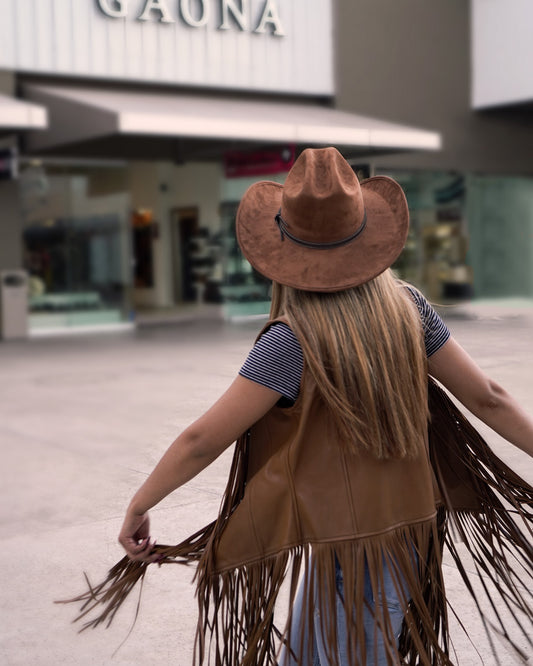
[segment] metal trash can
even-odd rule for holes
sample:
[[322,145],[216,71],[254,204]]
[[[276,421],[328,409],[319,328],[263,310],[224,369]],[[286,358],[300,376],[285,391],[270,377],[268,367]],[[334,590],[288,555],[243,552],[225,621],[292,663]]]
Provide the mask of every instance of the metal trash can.
[[0,338],[4,340],[26,338],[28,334],[28,282],[27,273],[23,270],[2,270],[0,273]]

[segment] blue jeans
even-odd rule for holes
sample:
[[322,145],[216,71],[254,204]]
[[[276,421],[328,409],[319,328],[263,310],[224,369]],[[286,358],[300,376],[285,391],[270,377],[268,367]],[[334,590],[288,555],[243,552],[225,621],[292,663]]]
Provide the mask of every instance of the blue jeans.
[[[306,612],[303,607],[304,599],[304,583],[301,583],[294,603],[291,626],[291,649],[296,655],[302,643],[304,647],[304,654],[297,660],[284,648],[279,662],[281,666],[330,666],[320,620],[319,611],[315,609],[313,617],[313,636],[304,635],[303,644],[301,638],[302,614]],[[365,569],[364,593],[366,602],[370,608],[365,605],[364,612],[364,626],[366,657],[366,666],[387,666],[386,650],[382,634],[379,629],[375,637],[375,622],[372,612],[376,601],[372,598],[372,587],[368,570]],[[341,568],[336,561],[336,605],[337,643],[338,666],[354,666],[349,662],[346,630],[346,620],[343,599],[343,577]],[[383,572],[384,595],[394,636],[398,639],[401,632],[403,613],[389,569],[384,565]]]

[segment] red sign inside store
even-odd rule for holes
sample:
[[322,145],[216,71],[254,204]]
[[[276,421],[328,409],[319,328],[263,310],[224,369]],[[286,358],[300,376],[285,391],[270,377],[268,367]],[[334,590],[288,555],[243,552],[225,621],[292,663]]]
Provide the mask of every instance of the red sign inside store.
[[249,152],[239,151],[234,151],[226,153],[224,160],[225,170],[225,177],[230,178],[252,176],[281,173],[288,172],[294,163],[295,157],[295,146],[287,146],[280,149],[266,150]]

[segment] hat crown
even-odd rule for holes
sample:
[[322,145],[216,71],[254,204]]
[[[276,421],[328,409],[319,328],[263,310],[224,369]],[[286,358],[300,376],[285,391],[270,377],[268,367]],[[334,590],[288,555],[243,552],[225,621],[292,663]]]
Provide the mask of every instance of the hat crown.
[[293,288],[309,291],[334,292],[357,286],[374,278],[393,264],[404,246],[407,237],[409,218],[407,202],[401,187],[391,178],[379,175],[359,182],[354,171],[335,148],[305,150],[296,161],[283,184],[271,181],[259,181],[248,188],[241,201],[236,215],[236,233],[242,252],[256,270],[266,277]]
[[299,156],[286,179],[283,191],[281,212],[290,232],[303,240],[318,243],[334,242],[349,236],[357,230],[364,218],[364,203],[360,186],[357,176],[339,152],[333,147],[321,149],[307,149]]

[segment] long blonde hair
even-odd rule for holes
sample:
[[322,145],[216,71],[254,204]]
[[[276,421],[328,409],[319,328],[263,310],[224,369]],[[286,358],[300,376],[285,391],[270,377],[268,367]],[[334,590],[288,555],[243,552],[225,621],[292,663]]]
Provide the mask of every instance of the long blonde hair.
[[333,416],[341,437],[351,451],[368,451],[379,459],[411,457],[419,450],[421,438],[427,426],[427,367],[420,316],[405,287],[394,278],[391,271],[387,271],[376,278],[355,288],[333,293],[308,292],[273,283],[271,318],[284,316],[301,344],[306,365],[327,408]]

